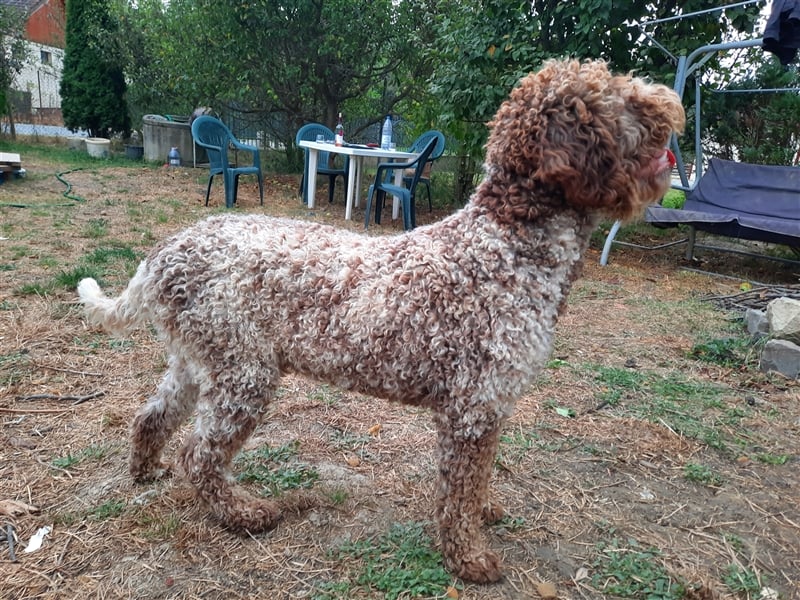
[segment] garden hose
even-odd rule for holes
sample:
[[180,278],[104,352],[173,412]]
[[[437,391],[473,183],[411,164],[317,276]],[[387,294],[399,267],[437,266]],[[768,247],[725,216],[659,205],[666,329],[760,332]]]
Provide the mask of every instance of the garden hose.
[[67,203],[39,204],[9,203],[0,203],[0,207],[21,208],[59,207],[64,207],[75,206],[77,202],[85,202],[85,199],[79,196],[72,194],[72,186],[63,176],[77,171],[83,170],[84,169],[81,167],[60,172],[55,174],[56,179],[68,188],[61,195],[75,202]]

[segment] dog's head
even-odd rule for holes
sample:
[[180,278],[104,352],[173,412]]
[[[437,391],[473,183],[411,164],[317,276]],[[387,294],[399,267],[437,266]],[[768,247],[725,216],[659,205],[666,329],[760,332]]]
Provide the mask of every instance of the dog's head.
[[648,204],[659,199],[668,188],[673,156],[665,150],[670,134],[683,131],[685,116],[679,97],[668,87],[630,76],[613,75],[602,61],[550,60],[540,70],[525,77],[501,106],[492,122],[486,156],[487,168],[490,174],[499,171],[508,179],[530,179],[535,188],[556,192],[572,207],[587,210],[597,210],[612,218],[626,219],[639,215]]

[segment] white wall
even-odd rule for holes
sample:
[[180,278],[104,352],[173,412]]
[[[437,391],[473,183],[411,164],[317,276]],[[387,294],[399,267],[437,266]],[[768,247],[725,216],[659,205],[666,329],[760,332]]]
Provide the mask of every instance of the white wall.
[[[29,51],[28,60],[22,71],[15,79],[12,85],[14,89],[31,93],[32,109],[44,108],[61,108],[61,99],[59,91],[60,80],[63,67],[64,50],[54,47],[32,42],[28,42]],[[50,54],[50,64],[43,64],[42,59],[42,51]]]

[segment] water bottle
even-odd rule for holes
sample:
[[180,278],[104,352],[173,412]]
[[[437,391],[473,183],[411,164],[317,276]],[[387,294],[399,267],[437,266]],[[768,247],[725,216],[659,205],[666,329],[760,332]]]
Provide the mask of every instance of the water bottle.
[[335,129],[334,141],[336,146],[342,146],[344,142],[343,133],[343,129],[342,116],[341,111],[338,115],[338,120]]
[[380,144],[381,149],[388,150],[392,141],[393,126],[392,123],[391,115],[387,115],[383,124],[382,128]]
[[177,147],[172,147],[168,155],[168,163],[170,167],[177,167],[181,166],[181,157],[179,151]]

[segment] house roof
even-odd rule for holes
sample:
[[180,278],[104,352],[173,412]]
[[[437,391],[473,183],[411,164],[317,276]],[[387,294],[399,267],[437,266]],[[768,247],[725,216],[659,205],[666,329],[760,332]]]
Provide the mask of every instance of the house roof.
[[0,0],[0,5],[8,6],[12,6],[20,8],[27,13],[33,12],[39,5],[43,4],[47,0]]

